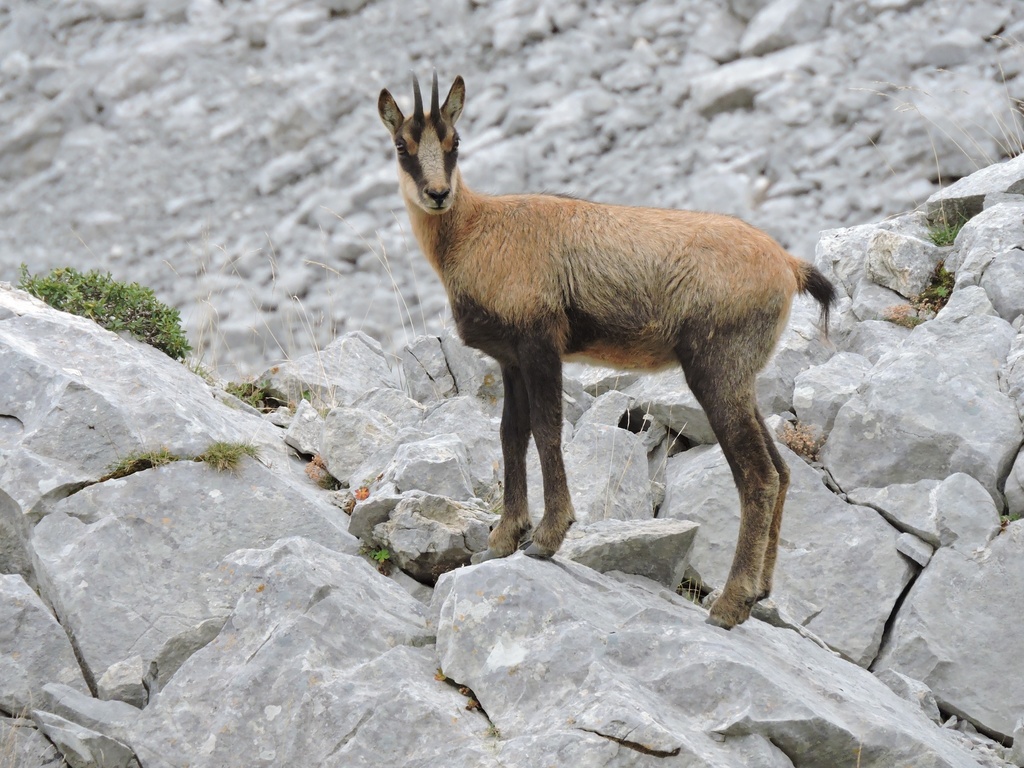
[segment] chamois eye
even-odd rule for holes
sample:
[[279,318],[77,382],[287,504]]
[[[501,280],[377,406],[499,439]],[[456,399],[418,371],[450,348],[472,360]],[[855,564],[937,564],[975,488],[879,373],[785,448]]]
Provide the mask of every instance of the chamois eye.
[[407,148],[404,140],[399,139],[395,143],[395,147],[397,152],[399,156],[405,156],[407,153]]
[[453,139],[452,146],[452,150],[458,150],[460,143],[460,139],[458,135],[455,135]]

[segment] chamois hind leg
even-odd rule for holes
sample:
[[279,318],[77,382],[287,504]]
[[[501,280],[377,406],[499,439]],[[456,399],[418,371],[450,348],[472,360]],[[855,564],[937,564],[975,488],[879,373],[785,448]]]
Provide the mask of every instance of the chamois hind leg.
[[775,443],[774,437],[758,411],[758,418],[768,451],[779,478],[779,489],[773,512],[762,570],[758,600],[767,598],[771,593],[784,505],[790,481],[790,471]]
[[489,536],[488,549],[473,556],[474,563],[510,555],[517,550],[521,537],[530,527],[527,498],[526,455],[531,430],[530,423],[530,404],[522,371],[516,366],[502,366],[504,397],[500,434],[504,465],[504,499],[501,519]]
[[559,548],[575,518],[565,471],[561,443],[562,421],[562,372],[560,356],[553,348],[537,343],[527,345],[520,352],[520,359],[527,364],[523,370],[530,407],[530,424],[540,459],[543,480],[544,500],[544,514],[541,522],[534,531],[531,544],[525,551],[531,557],[551,558]]
[[721,593],[711,606],[708,622],[728,629],[746,620],[762,589],[762,573],[774,514],[779,497],[780,479],[765,440],[756,406],[752,376],[743,386],[731,387],[723,379],[713,382],[699,378],[690,383],[695,395],[703,407],[731,469],[740,496],[741,514],[737,545],[729,575]]

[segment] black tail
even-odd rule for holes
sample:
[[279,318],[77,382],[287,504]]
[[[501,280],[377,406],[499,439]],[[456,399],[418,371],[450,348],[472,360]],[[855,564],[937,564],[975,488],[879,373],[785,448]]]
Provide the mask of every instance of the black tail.
[[838,298],[835,287],[817,268],[807,262],[801,265],[799,277],[798,277],[800,293],[809,293],[821,306],[821,315],[824,334],[827,339],[831,308]]

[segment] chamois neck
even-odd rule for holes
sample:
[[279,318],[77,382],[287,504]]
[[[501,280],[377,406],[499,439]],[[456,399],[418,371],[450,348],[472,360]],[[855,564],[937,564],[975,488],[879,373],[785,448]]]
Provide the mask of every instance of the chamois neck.
[[430,214],[425,211],[415,202],[406,197],[405,201],[414,235],[422,251],[437,273],[443,277],[444,271],[454,257],[453,251],[456,244],[456,233],[462,230],[463,224],[467,219],[472,218],[480,200],[479,196],[463,184],[459,169],[455,169],[452,177],[453,201],[448,210],[440,214]]

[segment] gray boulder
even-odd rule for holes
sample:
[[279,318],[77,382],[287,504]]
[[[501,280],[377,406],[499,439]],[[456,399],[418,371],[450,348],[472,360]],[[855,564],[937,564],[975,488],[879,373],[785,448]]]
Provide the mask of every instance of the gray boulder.
[[1024,198],[1020,202],[1002,203],[986,209],[968,222],[958,235],[954,252],[950,261],[956,272],[957,288],[979,285],[984,289],[999,316],[1010,323],[1024,311],[1024,253],[1019,248],[1024,239]]
[[469,564],[471,555],[487,548],[490,529],[498,520],[494,513],[440,496],[424,494],[406,498],[398,503],[385,522],[378,524],[373,530],[374,541],[387,548],[393,563],[421,583],[432,586],[440,575],[455,568]]
[[29,768],[63,768],[66,764],[62,756],[48,739],[38,729],[32,720],[21,717],[14,719],[0,715],[0,754],[14,766]]
[[40,690],[48,683],[59,683],[71,686],[82,693],[87,693],[88,689],[67,634],[41,600],[19,574],[0,575],[0,711],[20,715],[39,704]]
[[374,478],[363,476],[367,471],[367,465],[376,463],[369,460],[391,452],[396,444],[397,426],[385,415],[367,408],[342,406],[332,409],[323,421],[322,435],[320,440],[321,455],[328,472],[344,484],[354,487],[366,484]]
[[163,447],[177,455],[198,455],[215,441],[240,442],[256,446],[266,463],[285,476],[292,472],[276,427],[256,416],[233,409],[214,398],[210,386],[182,365],[149,346],[108,332],[89,320],[53,310],[27,294],[0,286],[0,308],[11,315],[0,324],[0,428],[4,449],[0,454],[0,531],[14,533],[17,544],[0,545],[0,552],[22,551],[32,526],[59,500],[104,476],[112,465],[130,455]]
[[888,353],[892,353],[899,349],[906,339],[910,336],[911,330],[883,320],[869,320],[856,323],[842,342],[841,349],[850,353],[860,355],[874,364]]
[[1024,518],[1024,450],[1022,450],[1017,457],[1005,482],[1004,492],[1007,506],[1006,513],[1012,518]]
[[891,669],[883,669],[875,675],[891,690],[902,698],[921,707],[924,714],[935,723],[942,723],[942,717],[934,696],[930,688],[919,680],[915,680]]
[[324,425],[324,419],[316,409],[306,400],[300,400],[286,430],[284,438],[285,443],[300,453],[308,455],[316,455],[321,453],[321,441]]
[[1005,652],[1019,640],[1019,617],[1024,615],[1024,521],[1013,522],[983,550],[972,554],[953,548],[940,548],[912,587],[894,621],[890,635],[876,663],[876,669],[892,669],[926,684],[933,692],[941,710],[951,712],[1000,737],[1011,738],[1017,717],[1024,709],[1024,656]]
[[121,742],[54,714],[34,709],[31,716],[43,734],[57,746],[67,762],[72,768],[139,768],[139,764],[131,748]]
[[40,586],[76,643],[76,651],[89,678],[111,693],[105,674],[124,665],[133,670],[131,703],[145,704],[142,676],[156,663],[158,685],[164,683],[190,654],[210,641],[223,623],[237,595],[224,591],[218,569],[223,556],[241,547],[268,544],[288,535],[306,535],[345,553],[358,551],[357,541],[345,531],[341,512],[326,502],[312,503],[256,461],[245,459],[237,472],[219,472],[192,462],[177,463],[89,487],[55,505],[53,512],[34,528],[31,545]]
[[789,73],[809,64],[815,56],[815,46],[808,44],[792,47],[763,56],[740,59],[693,78],[690,97],[693,107],[705,116],[709,117],[721,112],[750,108],[758,94]]
[[681,368],[640,377],[634,384],[623,390],[631,399],[631,409],[641,411],[694,442],[708,444],[717,442],[703,409],[687,385]]
[[870,361],[863,356],[848,352],[839,352],[824,363],[802,370],[794,379],[793,408],[801,424],[814,426],[826,437],[831,430],[836,415],[841,407],[858,389],[872,367]]
[[818,38],[829,19],[832,3],[815,0],[775,0],[766,4],[750,19],[740,43],[740,50],[744,56],[758,56],[796,44],[809,42]]
[[958,471],[978,479],[1001,508],[1003,501],[998,487],[1006,476],[1022,439],[1021,421],[1011,400],[1001,390],[997,375],[1016,332],[1006,321],[984,314],[967,314],[952,300],[935,319],[915,328],[900,348],[880,358],[862,387],[839,411],[820,458],[841,488],[882,487],[896,483],[912,483],[926,478],[942,479]]
[[878,511],[898,529],[912,533],[934,547],[952,547],[968,555],[985,547],[1000,531],[999,513],[988,491],[975,479],[964,473],[955,473],[941,481],[929,479],[910,484],[895,484],[879,489],[873,488],[853,489],[848,494],[849,502],[872,507]]
[[572,496],[577,522],[584,524],[600,520],[615,519],[628,520],[653,518],[653,510],[646,448],[640,436],[616,426],[587,424],[578,429],[564,450],[566,474],[573,479]]
[[456,386],[457,394],[479,397],[486,406],[497,409],[503,396],[504,390],[499,366],[496,361],[475,349],[466,346],[454,332],[449,330],[441,338],[441,346],[449,370]]
[[105,700],[95,698],[69,686],[57,683],[51,683],[43,686],[39,708],[55,715],[121,742],[128,743],[130,729],[139,715],[141,710],[127,703],[115,699]]
[[384,470],[382,482],[394,484],[399,494],[415,490],[459,500],[467,500],[474,497],[474,486],[465,444],[456,434],[439,434],[428,438],[402,444],[396,450],[393,458]]
[[500,420],[486,411],[486,406],[478,397],[458,396],[430,406],[418,428],[427,435],[453,434],[459,438],[465,447],[468,471],[472,480],[473,494],[484,498],[492,493],[501,475],[501,452],[499,432]]
[[404,347],[400,355],[400,359],[407,389],[412,398],[422,403],[429,403],[457,394],[457,386],[448,365],[439,336],[420,336]]
[[307,398],[317,410],[350,405],[368,390],[378,387],[399,388],[398,378],[391,369],[380,343],[361,332],[353,332],[338,338],[320,350],[267,369],[257,379],[281,400],[296,403]]
[[[804,626],[855,663],[867,667],[878,652],[886,623],[902,591],[916,568],[896,550],[898,532],[873,510],[843,502],[826,488],[817,473],[784,445],[778,446],[791,470],[791,483],[786,502],[773,590],[774,601],[799,625]],[[666,498],[659,516],[690,520],[700,524],[690,555],[686,575],[712,590],[724,585],[735,549],[739,524],[739,502],[732,475],[719,446],[693,448],[668,460]]]
[[343,766],[397,764],[423,767],[442,764],[492,766],[486,720],[479,712],[466,711],[466,699],[453,687],[434,679],[438,665],[425,624],[421,604],[375,571],[362,559],[334,552],[312,542],[295,538],[283,540],[264,550],[240,550],[225,561],[225,575],[238,599],[218,637],[188,660],[141,715],[132,731],[131,743],[143,764],[159,768],[186,765],[201,768],[262,761],[277,765]]
[[937,265],[944,256],[944,251],[927,240],[902,233],[878,229],[869,236],[865,265],[867,276],[877,284],[888,288],[907,298],[913,297],[920,293],[928,286]]
[[1020,416],[1024,421],[1024,331],[1024,325],[1017,325],[1018,332],[1012,343],[1005,362],[1000,372],[1000,380],[1009,396],[1014,402]]
[[690,521],[662,518],[646,520],[628,520],[607,519],[585,524],[576,524],[571,528],[559,552],[560,556],[573,560],[600,572],[617,571],[644,577],[657,582],[672,590],[677,589],[683,579],[689,554],[699,525]]
[[859,755],[863,765],[974,766],[971,755],[921,713],[920,708],[899,698],[868,672],[849,665],[790,631],[751,620],[728,633],[705,624],[705,610],[663,589],[614,580],[568,560],[536,561],[519,554],[442,576],[430,605],[440,665],[446,675],[470,687],[502,736],[497,755],[502,764],[537,765],[558,748],[559,763],[579,765],[782,766],[798,764],[841,765]]
[[1019,156],[1004,162],[989,166],[960,179],[930,196],[926,203],[926,212],[932,220],[939,221],[943,220],[951,222],[970,219],[982,212],[985,196],[992,193],[1005,193],[1020,194],[1024,193],[1024,160]]

